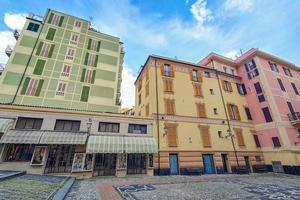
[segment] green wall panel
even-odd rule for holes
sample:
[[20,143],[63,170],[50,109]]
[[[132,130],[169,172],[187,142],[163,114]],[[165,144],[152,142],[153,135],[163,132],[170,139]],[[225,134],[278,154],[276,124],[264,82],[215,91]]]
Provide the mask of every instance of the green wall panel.
[[117,65],[117,62],[118,58],[116,57],[103,54],[100,54],[99,57],[99,62],[100,62],[113,65]]
[[96,76],[97,79],[109,80],[110,81],[115,81],[116,75],[116,74],[117,73],[113,72],[110,71],[97,69]]
[[22,39],[21,37],[20,45],[23,46],[33,48],[36,41],[36,38],[25,35],[23,35]]
[[0,94],[0,102],[3,103],[10,103],[13,99],[14,95],[12,95]]
[[50,99],[45,99],[44,102],[44,106],[46,106],[58,108],[69,108],[69,106],[70,102],[62,100]]
[[15,64],[26,65],[28,61],[29,57],[29,55],[24,54],[16,52],[13,58],[12,63]]
[[57,87],[58,81],[57,79],[56,79],[51,79],[49,87],[49,90],[54,90],[55,92]]
[[118,52],[119,48],[119,45],[118,44],[106,41],[101,41],[101,43],[100,48],[101,48],[113,51]]
[[3,82],[5,84],[11,85],[15,85],[17,86],[20,82],[22,75],[23,74],[11,72],[8,71],[5,76]]
[[42,98],[34,97],[24,96],[23,101],[22,99],[22,104],[29,105],[37,106],[41,106],[42,104],[42,100],[43,100]]
[[98,86],[93,85],[91,88],[90,96],[91,94],[91,96],[102,97],[109,98],[113,98],[114,94],[114,90],[113,88]]
[[88,104],[88,110],[94,111],[109,112],[118,112],[118,107],[116,106],[110,106],[100,105],[92,104]]

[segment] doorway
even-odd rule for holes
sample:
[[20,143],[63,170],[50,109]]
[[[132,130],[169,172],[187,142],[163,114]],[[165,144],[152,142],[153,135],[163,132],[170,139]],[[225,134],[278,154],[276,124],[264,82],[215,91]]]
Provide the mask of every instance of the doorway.
[[202,155],[204,167],[204,173],[207,174],[215,174],[215,168],[214,164],[213,155],[211,154],[206,154]]
[[222,161],[223,165],[223,169],[224,173],[228,173],[228,163],[227,154],[221,154]]
[[248,156],[246,156],[244,157],[246,166],[250,173],[251,171],[252,173],[250,161]]
[[146,170],[147,157],[146,154],[128,154],[127,157],[127,174],[146,174],[147,171]]
[[178,165],[178,155],[176,154],[170,154],[169,157],[170,171],[170,175],[177,175],[179,174]]
[[116,164],[117,154],[96,154],[95,157],[95,161],[93,173],[93,176],[115,176],[116,170]]

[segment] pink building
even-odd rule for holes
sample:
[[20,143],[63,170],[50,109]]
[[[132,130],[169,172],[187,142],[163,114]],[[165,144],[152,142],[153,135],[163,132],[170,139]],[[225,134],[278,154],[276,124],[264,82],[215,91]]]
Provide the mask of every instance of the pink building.
[[257,146],[261,147],[264,154],[265,161],[269,168],[275,171],[296,174],[300,174],[300,79],[299,68],[294,64],[254,48],[251,49],[235,60],[230,59],[214,53],[211,53],[199,62],[199,64],[215,68],[222,71],[240,76],[244,85],[242,87],[246,89],[246,97],[249,109],[249,119],[251,119],[254,126],[253,136],[256,142]]

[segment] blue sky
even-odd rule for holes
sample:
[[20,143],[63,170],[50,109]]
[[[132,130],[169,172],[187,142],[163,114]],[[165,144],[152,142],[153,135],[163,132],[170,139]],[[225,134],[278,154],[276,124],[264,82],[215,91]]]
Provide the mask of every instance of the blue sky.
[[[290,61],[300,66],[300,0],[147,0],[104,0],[100,1],[84,0],[51,0],[47,1],[33,0],[28,1],[22,0],[0,0],[1,5],[0,10],[0,51],[9,43],[14,43],[9,34],[12,29],[22,25],[22,18],[30,11],[42,16],[48,7],[87,19],[93,16],[93,23],[100,31],[120,37],[124,44],[126,53],[123,87],[125,91],[131,90],[123,100],[127,106],[131,106],[133,102],[133,82],[139,68],[145,61],[149,54],[156,54],[196,62],[212,51],[228,56],[233,58],[241,50],[245,52],[250,48],[255,47]],[[1,51],[0,56],[0,62],[5,62],[5,56]]]

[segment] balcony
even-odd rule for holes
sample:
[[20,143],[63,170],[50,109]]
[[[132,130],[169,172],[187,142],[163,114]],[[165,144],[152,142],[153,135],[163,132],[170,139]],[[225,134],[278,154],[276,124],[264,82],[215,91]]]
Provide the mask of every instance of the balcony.
[[19,36],[20,38],[21,31],[16,29],[14,32],[14,34],[13,34],[15,39],[18,40]]
[[300,128],[300,112],[296,112],[292,113],[289,113],[288,116],[289,120],[290,120],[292,125]]
[[6,49],[5,50],[6,55],[7,55],[9,58],[12,53],[13,51],[13,46],[7,45]]

